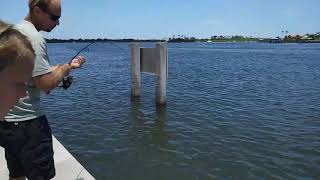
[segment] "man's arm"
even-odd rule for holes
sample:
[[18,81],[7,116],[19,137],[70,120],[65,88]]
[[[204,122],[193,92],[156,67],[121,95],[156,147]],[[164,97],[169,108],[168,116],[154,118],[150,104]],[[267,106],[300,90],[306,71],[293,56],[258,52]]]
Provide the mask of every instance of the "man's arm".
[[72,67],[68,64],[64,64],[62,65],[51,67],[52,71],[49,73],[42,75],[34,77],[33,76],[33,81],[36,87],[46,93],[48,93],[53,89],[59,85],[59,84],[63,79],[66,76],[70,73]]
[[50,67],[51,71],[54,71],[57,67],[58,69],[59,65],[55,65],[57,66],[52,66]]
[[76,69],[80,68],[85,61],[85,58],[82,56],[78,56],[78,57],[72,60],[69,64],[65,64],[57,66],[54,66],[49,69],[53,70],[49,73],[42,75],[34,77],[33,76],[33,81],[36,87],[41,90],[48,94],[53,89],[58,86],[65,76],[69,75],[69,74],[72,69]]

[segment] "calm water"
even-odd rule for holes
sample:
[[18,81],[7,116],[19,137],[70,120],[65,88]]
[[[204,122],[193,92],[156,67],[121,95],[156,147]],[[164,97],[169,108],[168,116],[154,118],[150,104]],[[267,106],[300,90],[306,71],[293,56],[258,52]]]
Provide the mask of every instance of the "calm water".
[[[55,90],[43,100],[54,134],[79,161],[98,179],[125,179],[142,180],[161,179],[168,180],[237,179],[320,179],[320,44],[271,44],[249,43],[195,43],[169,44],[169,77],[167,87],[167,108],[156,108],[154,101],[155,97],[154,76],[142,75],[141,101],[130,99],[130,57],[115,46],[107,43],[93,45],[89,52],[82,53],[88,58],[84,68],[74,73],[75,81],[70,90]],[[49,44],[49,48],[52,64],[63,63],[86,44]],[[130,53],[127,43],[119,43],[120,46]],[[152,47],[152,44],[144,44],[145,47]]]

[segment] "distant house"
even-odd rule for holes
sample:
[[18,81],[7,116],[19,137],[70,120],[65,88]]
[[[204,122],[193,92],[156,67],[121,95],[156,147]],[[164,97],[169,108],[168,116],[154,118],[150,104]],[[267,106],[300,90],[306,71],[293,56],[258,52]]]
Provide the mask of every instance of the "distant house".
[[309,36],[310,35],[305,35],[301,37],[301,40],[314,40],[314,38]]
[[284,41],[279,37],[275,37],[277,38],[272,38],[268,41],[271,43],[281,43]]

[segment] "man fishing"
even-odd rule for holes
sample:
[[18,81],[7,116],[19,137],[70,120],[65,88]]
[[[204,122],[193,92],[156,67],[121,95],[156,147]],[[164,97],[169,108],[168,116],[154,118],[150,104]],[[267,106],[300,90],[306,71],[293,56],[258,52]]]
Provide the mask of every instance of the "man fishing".
[[28,37],[35,51],[36,56],[31,80],[27,88],[27,96],[20,99],[14,108],[5,116],[6,130],[11,131],[10,137],[3,137],[5,141],[5,156],[6,158],[11,180],[18,180],[27,178],[33,180],[46,180],[55,177],[55,170],[53,156],[52,139],[52,135],[50,126],[40,104],[40,91],[48,93],[53,89],[73,70],[80,68],[85,61],[85,57],[78,56],[65,64],[56,66],[50,67],[46,41],[38,31],[49,32],[59,24],[59,19],[61,15],[61,4],[60,0],[29,0],[29,12],[24,21],[14,27]]

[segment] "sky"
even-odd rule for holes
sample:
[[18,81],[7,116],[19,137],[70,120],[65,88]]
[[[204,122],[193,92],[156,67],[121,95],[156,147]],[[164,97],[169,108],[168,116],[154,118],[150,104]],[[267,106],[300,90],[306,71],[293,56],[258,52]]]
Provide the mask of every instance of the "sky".
[[[117,39],[121,38],[150,39],[154,38],[159,39],[168,38],[174,35],[182,35],[190,37],[205,38],[217,35],[221,35],[225,36],[236,35],[260,37],[270,37],[283,36],[282,31],[287,31],[293,35],[320,32],[320,0],[62,0],[62,16],[60,20],[60,24],[51,33],[44,33],[45,37],[50,38],[68,39],[89,38],[104,38]],[[17,23],[23,19],[28,12],[27,4],[28,0],[0,0],[0,19],[12,23]]]

